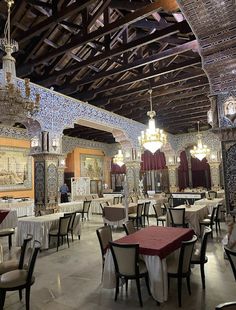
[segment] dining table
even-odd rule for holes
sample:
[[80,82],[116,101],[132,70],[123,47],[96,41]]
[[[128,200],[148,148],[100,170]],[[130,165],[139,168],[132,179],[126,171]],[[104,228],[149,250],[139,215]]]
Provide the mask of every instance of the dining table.
[[[105,206],[104,209],[104,214],[103,218],[104,224],[106,224],[114,226],[121,227],[124,222],[125,224],[126,218],[126,213],[125,206],[121,204],[114,204],[116,205]],[[138,203],[129,203],[128,208],[128,213],[134,213],[136,212],[137,204]]]
[[[194,231],[189,228],[179,228],[155,226],[151,226],[141,229],[134,233],[113,241],[120,244],[139,244],[139,252],[146,264],[149,276],[150,288],[153,298],[159,302],[163,302],[167,300],[168,296],[168,280],[166,258],[180,248],[182,241],[190,240],[194,236]],[[113,258],[110,249],[108,248],[105,255],[103,278],[102,283],[104,288],[109,289],[115,288],[115,270]]]
[[216,198],[212,199],[206,198],[205,198],[195,201],[194,205],[206,205],[208,208],[208,213],[211,213],[213,208],[214,207],[215,207],[220,204],[223,205],[225,204],[225,199],[223,198]]
[[199,223],[200,222],[205,218],[208,216],[209,212],[208,211],[208,207],[205,205],[200,205],[181,205],[174,208],[177,209],[184,208],[185,210],[185,222],[189,223],[190,227],[194,230],[195,234],[199,236],[201,235],[201,231]]
[[91,206],[90,208],[92,213],[97,214],[101,214],[102,212],[100,204],[107,203],[110,205],[112,205],[113,201],[113,198],[111,197],[102,197],[98,198],[95,198],[91,200]]
[[4,229],[15,228],[17,227],[18,220],[17,215],[17,210],[7,209],[3,208],[5,209],[0,209],[0,229]]
[[75,212],[82,209],[83,205],[83,201],[70,201],[72,202],[59,203],[58,206],[59,212]]
[[[41,244],[41,249],[44,250],[49,248],[49,230],[58,228],[60,216],[61,218],[67,213],[58,212],[60,213],[55,213],[47,215],[40,216],[34,217],[36,216],[20,218],[18,220],[16,239],[16,246],[20,246],[23,244],[23,240],[26,238],[27,234],[33,235],[32,242],[35,240],[39,241]],[[77,214],[75,219],[74,232],[75,235],[81,235],[80,214]]]
[[17,217],[30,216],[34,215],[34,200],[32,199],[10,199],[8,200],[0,200],[0,209],[8,209],[15,210],[17,213]]

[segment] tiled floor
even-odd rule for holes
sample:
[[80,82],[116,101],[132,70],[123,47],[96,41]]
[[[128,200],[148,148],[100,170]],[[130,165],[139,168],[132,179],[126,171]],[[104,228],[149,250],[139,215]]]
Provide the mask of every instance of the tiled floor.
[[[129,288],[128,295],[126,295],[125,290],[121,291],[117,302],[114,302],[114,291],[103,289],[101,283],[101,257],[100,250],[95,230],[97,227],[102,226],[101,216],[93,216],[91,220],[83,224],[83,228],[81,240],[76,240],[68,250],[66,245],[60,248],[58,254],[54,248],[40,253],[35,272],[36,282],[32,287],[31,298],[31,310],[75,310],[82,309],[90,310],[127,309],[140,309],[137,296],[135,282]],[[224,260],[221,243],[221,239],[225,234],[224,230],[219,238],[214,237],[213,243],[210,238],[207,255],[210,261],[205,265],[206,275],[206,290],[202,291],[201,284],[199,265],[192,269],[191,281],[192,295],[188,295],[185,281],[183,284],[183,302],[182,309],[193,310],[191,309],[214,310],[216,305],[222,302],[236,300],[236,285],[228,261]],[[178,308],[177,299],[177,284],[172,278],[168,300],[159,307],[156,303],[148,294],[144,283],[142,283],[142,293],[144,305],[143,309],[174,309]],[[24,302],[19,301],[17,292],[8,292],[4,309],[11,310],[25,309]],[[124,234],[122,231],[114,231],[113,240]],[[6,243],[4,243],[4,249],[6,253],[8,252]]]

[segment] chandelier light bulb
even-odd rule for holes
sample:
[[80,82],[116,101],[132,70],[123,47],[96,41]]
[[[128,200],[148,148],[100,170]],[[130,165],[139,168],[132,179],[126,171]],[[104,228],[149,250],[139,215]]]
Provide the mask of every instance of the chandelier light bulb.
[[113,164],[114,163],[120,166],[120,167],[124,165],[124,158],[123,154],[121,150],[118,150],[118,153],[114,156],[113,160]]
[[210,149],[205,145],[203,145],[200,132],[199,129],[199,120],[198,122],[198,135],[197,146],[194,146],[192,150],[190,150],[190,152],[191,156],[200,160],[200,161],[207,157],[210,153]]

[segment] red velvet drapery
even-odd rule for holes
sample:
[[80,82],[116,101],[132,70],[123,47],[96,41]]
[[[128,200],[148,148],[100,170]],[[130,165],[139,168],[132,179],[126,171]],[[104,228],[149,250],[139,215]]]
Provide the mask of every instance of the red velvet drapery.
[[158,151],[153,154],[149,151],[145,150],[146,151],[142,154],[141,161],[141,171],[157,170],[166,168],[166,163],[165,154],[162,152]]
[[201,162],[199,159],[191,157],[192,175],[193,188],[194,187],[202,187],[209,188],[211,187],[210,168],[206,158],[204,158]]
[[187,152],[183,151],[180,154],[180,164],[178,170],[178,176],[179,186],[180,190],[182,190],[187,187],[189,187],[189,180],[188,167],[188,163],[186,153]]

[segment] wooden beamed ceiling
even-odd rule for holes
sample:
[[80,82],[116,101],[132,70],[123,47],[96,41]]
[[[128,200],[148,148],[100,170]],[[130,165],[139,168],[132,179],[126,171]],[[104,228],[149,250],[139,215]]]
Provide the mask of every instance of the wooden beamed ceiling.
[[[20,49],[15,55],[17,63],[17,75],[23,78],[28,77],[34,82],[47,87],[52,87],[57,91],[140,122],[147,123],[148,119],[146,114],[149,109],[149,89],[153,88],[153,106],[157,114],[157,123],[170,133],[182,133],[196,128],[196,121],[201,120],[201,126],[207,126],[207,120],[206,113],[210,106],[208,97],[209,91],[209,84],[201,65],[201,59],[198,53],[198,44],[187,22],[179,9],[175,0],[160,0],[156,1],[148,0],[47,0],[17,0],[14,5],[11,16],[12,20],[12,38],[19,42]],[[99,141],[114,142],[113,135],[75,124],[75,128],[65,130],[65,134],[82,138],[88,138]],[[7,13],[6,4],[3,0],[0,3],[0,31],[2,37]]]

